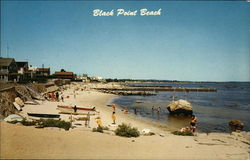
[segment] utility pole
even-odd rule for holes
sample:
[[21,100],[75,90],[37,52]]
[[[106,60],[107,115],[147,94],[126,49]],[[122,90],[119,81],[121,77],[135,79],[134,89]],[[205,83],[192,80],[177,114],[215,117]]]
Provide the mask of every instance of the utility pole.
[[44,78],[44,64],[42,64],[42,75]]
[[9,58],[9,50],[10,48],[8,44],[7,45],[7,58]]

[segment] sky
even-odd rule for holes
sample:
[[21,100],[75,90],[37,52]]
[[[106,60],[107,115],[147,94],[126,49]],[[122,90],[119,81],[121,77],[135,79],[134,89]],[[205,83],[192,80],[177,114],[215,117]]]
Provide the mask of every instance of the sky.
[[[31,66],[50,67],[52,72],[58,71],[62,69],[80,74],[87,74],[91,76],[97,76],[109,78],[149,79],[191,81],[250,81],[250,2],[216,1],[209,2],[189,1],[113,1],[31,1],[1,1],[1,56],[15,58],[16,61],[28,61]],[[92,16],[95,9],[106,11],[121,9],[128,11],[138,11],[137,16],[116,16]],[[151,16],[139,16],[139,10],[145,8],[152,12],[161,9],[161,15]]]

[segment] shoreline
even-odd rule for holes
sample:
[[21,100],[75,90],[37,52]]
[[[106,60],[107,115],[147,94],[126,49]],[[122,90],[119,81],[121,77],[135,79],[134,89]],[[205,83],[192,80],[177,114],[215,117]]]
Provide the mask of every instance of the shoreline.
[[[18,124],[10,124],[6,122],[0,122],[1,132],[1,147],[0,158],[8,159],[35,159],[39,158],[46,159],[245,159],[249,158],[250,154],[249,150],[250,146],[250,132],[235,133],[231,134],[225,133],[198,133],[194,136],[177,136],[172,134],[166,129],[158,127],[139,119],[132,114],[125,114],[118,108],[116,112],[117,118],[117,125],[124,123],[130,123],[132,127],[137,127],[139,131],[145,128],[149,129],[156,134],[152,136],[141,136],[137,138],[127,138],[116,136],[112,132],[117,126],[110,125],[112,122],[111,116],[113,109],[105,104],[111,101],[116,95],[107,94],[88,89],[81,91],[76,91],[76,97],[74,99],[73,90],[82,86],[78,84],[76,86],[71,85],[69,89],[62,91],[64,95],[70,97],[65,99],[65,102],[42,102],[38,105],[26,105],[20,115],[25,116],[27,112],[58,113],[56,106],[63,104],[85,106],[94,106],[100,111],[100,115],[91,116],[90,125],[91,128],[84,127],[84,125],[66,131],[58,129],[50,128],[39,129],[32,127],[23,126]],[[102,134],[97,132],[92,132],[92,128],[97,126],[95,119],[96,116],[100,116],[104,126],[108,126],[112,130]],[[69,120],[69,115],[62,115],[63,120]],[[160,134],[165,135],[160,137]],[[78,122],[83,124],[85,122]]]

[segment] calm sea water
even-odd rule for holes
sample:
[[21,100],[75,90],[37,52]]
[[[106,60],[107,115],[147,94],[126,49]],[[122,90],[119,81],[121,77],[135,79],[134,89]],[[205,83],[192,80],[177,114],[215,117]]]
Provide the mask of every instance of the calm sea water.
[[[131,114],[135,114],[134,110],[136,107],[137,113],[137,117],[142,119],[146,121],[152,121],[158,123],[163,126],[170,129],[178,129],[185,126],[189,126],[189,119],[181,117],[175,116],[170,115],[167,109],[167,104],[173,100],[173,95],[175,95],[175,100],[183,99],[188,101],[192,104],[194,113],[198,117],[198,121],[197,125],[198,131],[205,132],[229,132],[228,122],[235,119],[241,120],[245,125],[243,130],[250,131],[250,83],[136,83],[139,85],[173,86],[174,87],[182,86],[183,87],[206,88],[213,88],[217,89],[217,92],[191,92],[187,93],[183,92],[157,92],[157,96],[124,96],[113,99],[113,102],[122,108],[127,108]],[[152,112],[152,106],[161,107],[161,111],[158,115],[156,111]],[[142,103],[137,103],[139,101]]]

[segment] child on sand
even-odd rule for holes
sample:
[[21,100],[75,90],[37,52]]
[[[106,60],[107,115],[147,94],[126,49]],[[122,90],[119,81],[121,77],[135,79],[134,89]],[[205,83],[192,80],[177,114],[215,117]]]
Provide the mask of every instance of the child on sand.
[[102,122],[100,117],[97,117],[96,120],[96,122],[99,128],[102,128]]
[[180,129],[180,133],[181,131],[182,133],[185,132],[189,132],[191,128],[189,127],[184,127]]
[[116,121],[116,117],[115,112],[112,113],[112,117],[113,123],[111,124],[116,124],[115,119]]

